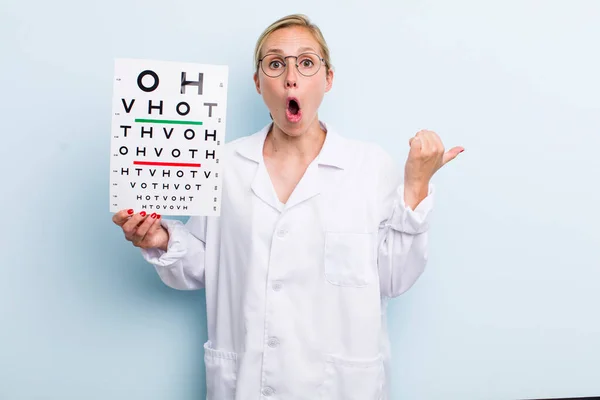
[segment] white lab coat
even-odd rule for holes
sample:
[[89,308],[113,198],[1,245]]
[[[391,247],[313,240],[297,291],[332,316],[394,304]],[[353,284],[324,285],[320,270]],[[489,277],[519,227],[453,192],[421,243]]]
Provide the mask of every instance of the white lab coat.
[[165,284],[176,289],[187,290],[205,288],[209,338],[204,347],[208,400],[365,400],[388,399],[389,350],[385,308],[387,300],[408,290],[422,273],[427,261],[427,233],[434,187],[414,211],[404,205],[401,168],[379,146],[345,138],[321,122],[327,133],[321,152],[311,164],[285,205],[278,200],[263,160],[263,146],[270,124],[254,134],[226,144],[223,175],[222,208],[220,217],[191,217],[185,225],[176,220],[162,220],[170,235],[168,251],[142,250],[143,257],[152,264]]

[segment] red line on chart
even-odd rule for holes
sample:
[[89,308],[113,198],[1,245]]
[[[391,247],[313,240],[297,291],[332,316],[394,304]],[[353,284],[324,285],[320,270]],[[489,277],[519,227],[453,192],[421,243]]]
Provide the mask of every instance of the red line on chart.
[[189,163],[184,163],[162,162],[152,162],[138,161],[134,161],[133,164],[135,165],[156,166],[163,166],[184,167],[201,167],[201,164]]

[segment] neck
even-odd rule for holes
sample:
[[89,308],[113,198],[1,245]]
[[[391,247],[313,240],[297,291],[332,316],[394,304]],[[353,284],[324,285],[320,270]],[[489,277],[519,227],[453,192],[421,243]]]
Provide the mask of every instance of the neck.
[[317,117],[314,122],[303,133],[291,135],[285,132],[274,123],[268,134],[264,149],[265,154],[271,157],[278,158],[293,159],[297,161],[302,161],[311,162],[319,153],[323,145],[325,138],[325,132],[319,122]]

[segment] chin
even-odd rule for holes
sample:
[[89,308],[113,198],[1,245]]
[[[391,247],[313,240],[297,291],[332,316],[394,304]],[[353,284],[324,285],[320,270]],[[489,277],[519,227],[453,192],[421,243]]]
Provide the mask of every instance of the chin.
[[287,135],[291,137],[298,137],[303,135],[307,131],[307,127],[304,124],[300,123],[294,123],[292,124],[287,121],[284,121],[284,125],[280,124],[277,126]]
[[274,121],[281,130],[288,135],[296,137],[300,136],[306,132],[310,128],[312,120],[310,120],[304,116],[297,122],[293,122],[288,120],[285,115],[280,118]]

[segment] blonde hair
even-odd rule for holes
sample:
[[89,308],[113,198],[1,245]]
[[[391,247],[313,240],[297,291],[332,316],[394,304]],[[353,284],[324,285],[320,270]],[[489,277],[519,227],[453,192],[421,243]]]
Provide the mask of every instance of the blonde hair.
[[307,28],[311,33],[320,46],[322,53],[322,57],[325,61],[326,72],[333,69],[330,58],[330,51],[322,33],[319,27],[310,21],[308,17],[302,14],[293,14],[281,18],[273,23],[265,29],[258,39],[256,43],[254,55],[254,62],[255,72],[258,72],[258,67],[259,59],[261,58],[262,48],[269,35],[277,30],[289,27],[296,26]]

